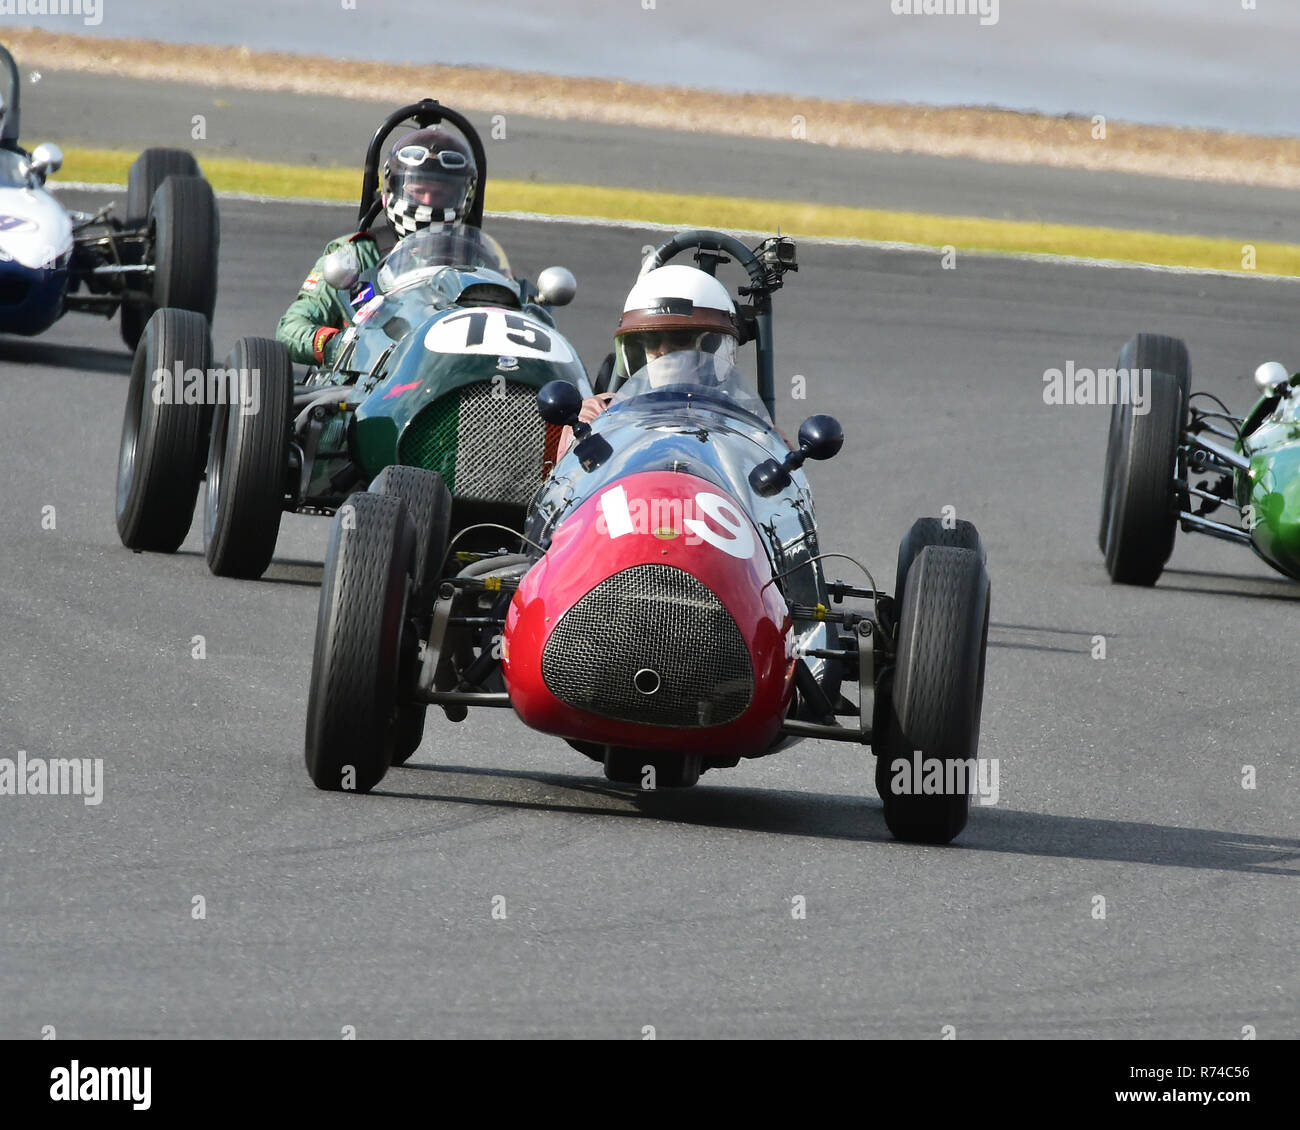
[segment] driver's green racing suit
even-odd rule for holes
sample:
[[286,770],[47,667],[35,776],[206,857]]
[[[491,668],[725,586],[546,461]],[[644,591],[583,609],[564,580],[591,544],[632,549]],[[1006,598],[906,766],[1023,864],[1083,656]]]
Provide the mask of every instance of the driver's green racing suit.
[[288,347],[293,361],[310,365],[330,364],[339,348],[339,332],[351,323],[353,311],[348,294],[342,294],[323,279],[324,260],[335,250],[351,245],[357,257],[361,273],[370,270],[379,262],[383,254],[373,236],[368,231],[336,238],[329,242],[302,284],[297,296],[279,320],[275,336]]

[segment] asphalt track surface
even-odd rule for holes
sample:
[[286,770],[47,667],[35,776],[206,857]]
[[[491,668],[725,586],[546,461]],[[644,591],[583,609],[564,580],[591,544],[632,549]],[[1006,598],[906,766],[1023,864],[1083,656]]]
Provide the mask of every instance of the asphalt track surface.
[[[837,413],[849,438],[839,458],[811,469],[825,548],[853,553],[886,578],[909,521],[950,504],[981,527],[988,548],[993,608],[981,754],[1000,761],[1000,795],[950,848],[906,846],[887,835],[867,751],[815,742],[705,777],[693,792],[641,796],[607,784],[594,764],[500,711],[429,725],[424,746],[369,797],[318,793],[302,765],[305,699],[326,521],[288,518],[267,580],[253,584],[210,577],[196,529],[178,556],[134,555],[120,547],[113,522],[113,481],[128,362],[113,325],[74,314],[38,341],[0,340],[0,523],[0,755],[103,757],[107,784],[98,808],[71,797],[0,797],[0,1036],[36,1038],[47,1024],[61,1037],[338,1037],[347,1024],[363,1037],[624,1037],[784,1036],[971,1037],[1239,1037],[1247,1024],[1262,1038],[1299,1037],[1300,835],[1293,664],[1300,591],[1235,546],[1184,538],[1154,591],[1110,587],[1095,544],[1106,410],[1044,405],[1041,374],[1054,365],[1110,365],[1122,340],[1143,327],[1188,337],[1198,384],[1244,408],[1254,362],[1272,356],[1295,365],[1296,283],[966,257],[946,272],[934,255],[803,244],[801,271],[778,297],[778,374],[807,376],[808,400],[779,404],[785,424],[817,410]],[[213,333],[220,353],[240,334],[266,334],[324,240],[346,228],[350,209],[223,201],[222,291]],[[518,266],[571,265],[581,286],[562,323],[590,365],[600,357],[649,232],[515,221],[494,225]],[[1255,766],[1258,788],[1241,788],[1242,765]],[[55,506],[56,529],[41,529],[42,507]]]
[[[1300,194],[1281,189],[828,147],[804,142],[718,136],[507,115],[504,137],[494,137],[492,112],[468,113],[484,140],[491,178],[811,202],[867,208],[1120,228],[1300,244]],[[392,105],[333,97],[272,93],[42,69],[40,82],[24,89],[23,134],[29,145],[48,139],[64,144],[135,151],[150,145],[189,148],[198,156],[231,157],[290,164],[355,167],[359,172],[372,132]],[[206,139],[192,138],[192,117],[204,115]],[[297,195],[313,196],[309,173]],[[437,96],[437,91],[413,90],[410,97]],[[809,137],[816,137],[816,117],[808,122]]]

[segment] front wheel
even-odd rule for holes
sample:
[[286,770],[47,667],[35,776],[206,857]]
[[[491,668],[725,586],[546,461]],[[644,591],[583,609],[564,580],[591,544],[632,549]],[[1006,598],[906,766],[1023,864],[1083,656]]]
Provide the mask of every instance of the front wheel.
[[193,368],[207,374],[211,367],[212,346],[207,321],[201,314],[165,308],[151,316],[134,356],[120,443],[116,490],[116,523],[123,546],[138,551],[175,552],[184,541],[191,525],[202,469],[208,414],[199,398],[186,396],[183,375]]
[[1142,333],[1127,344],[1120,354],[1119,367],[1130,373],[1150,373],[1146,409],[1139,414],[1132,395],[1120,398],[1112,407],[1105,466],[1099,542],[1113,582],[1147,586],[1155,584],[1171,554],[1174,545],[1181,497],[1175,482],[1178,469],[1178,451],[1186,429],[1190,388],[1190,367],[1186,345],[1178,339]]
[[398,497],[358,492],[336,512],[325,559],[310,684],[305,750],[306,768],[317,787],[326,790],[368,792],[383,778],[392,761],[401,687],[403,634],[406,630],[408,598],[414,570],[414,530],[403,501]]
[[972,549],[932,545],[923,548],[911,565],[904,586],[892,687],[882,709],[875,741],[877,786],[889,830],[900,840],[940,844],[953,840],[967,823],[981,718],[989,610],[989,580],[979,553]]

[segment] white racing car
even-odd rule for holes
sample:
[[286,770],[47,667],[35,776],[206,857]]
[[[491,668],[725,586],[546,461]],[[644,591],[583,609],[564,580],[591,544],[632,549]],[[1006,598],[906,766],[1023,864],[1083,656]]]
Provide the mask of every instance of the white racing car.
[[215,197],[192,154],[182,150],[156,148],[144,151],[131,166],[124,219],[111,216],[112,203],[94,213],[69,212],[46,187],[46,179],[60,169],[63,155],[57,145],[41,144],[29,153],[20,144],[20,74],[11,54],[0,44],[0,333],[31,336],[43,332],[70,309],[111,317],[120,310],[122,339],[133,350],[152,311],[162,306],[196,311],[211,319],[216,300],[219,223]]

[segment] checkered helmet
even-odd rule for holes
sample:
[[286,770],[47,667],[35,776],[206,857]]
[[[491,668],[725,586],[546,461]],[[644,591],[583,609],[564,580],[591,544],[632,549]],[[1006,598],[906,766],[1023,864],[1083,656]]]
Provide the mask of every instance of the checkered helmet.
[[478,179],[478,171],[472,152],[463,140],[442,129],[426,128],[407,133],[394,143],[384,166],[382,200],[385,212],[398,239],[430,225],[462,222],[472,206]]

